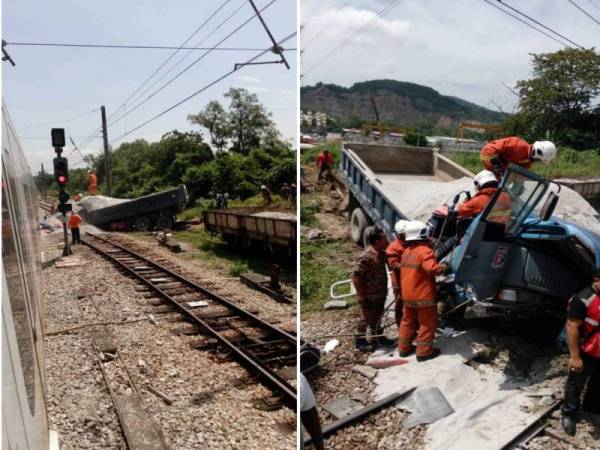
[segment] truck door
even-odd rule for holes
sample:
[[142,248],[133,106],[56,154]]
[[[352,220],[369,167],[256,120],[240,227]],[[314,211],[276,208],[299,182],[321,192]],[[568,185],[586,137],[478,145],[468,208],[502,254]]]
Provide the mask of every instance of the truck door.
[[511,164],[502,180],[500,186],[478,219],[469,227],[452,259],[452,265],[456,283],[472,291],[478,301],[490,301],[494,300],[501,285],[507,267],[506,263],[515,246],[515,241],[521,230],[525,221],[547,192],[550,182],[520,167]]

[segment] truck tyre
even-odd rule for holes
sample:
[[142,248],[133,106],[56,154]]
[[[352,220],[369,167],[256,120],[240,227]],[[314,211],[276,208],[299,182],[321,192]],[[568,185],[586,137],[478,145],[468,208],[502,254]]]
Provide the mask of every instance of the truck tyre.
[[151,227],[151,221],[149,217],[147,216],[139,216],[141,217],[137,217],[134,223],[134,227],[139,231],[149,231]]
[[371,224],[369,220],[361,208],[357,206],[352,212],[350,220],[351,236],[352,240],[359,245],[363,245],[363,238],[365,229]]
[[173,221],[172,217],[168,216],[159,216],[157,220],[156,225],[158,230],[164,229],[168,229],[168,230],[172,229],[173,225]]
[[362,245],[365,248],[367,248],[369,244],[368,243],[368,235],[374,227],[375,226],[371,225],[365,228],[363,232]]

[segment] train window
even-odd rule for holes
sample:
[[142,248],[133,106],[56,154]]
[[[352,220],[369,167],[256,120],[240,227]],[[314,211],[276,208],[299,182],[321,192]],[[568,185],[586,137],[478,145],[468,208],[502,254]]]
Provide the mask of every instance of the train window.
[[17,344],[24,380],[29,407],[33,416],[35,409],[35,350],[33,338],[33,331],[27,306],[28,301],[22,267],[17,248],[18,244],[17,236],[18,230],[15,226],[17,222],[14,205],[15,198],[11,197],[16,194],[16,181],[14,177],[14,169],[9,153],[5,150],[2,155],[2,252],[3,266],[6,283],[5,287],[7,292],[17,340]]

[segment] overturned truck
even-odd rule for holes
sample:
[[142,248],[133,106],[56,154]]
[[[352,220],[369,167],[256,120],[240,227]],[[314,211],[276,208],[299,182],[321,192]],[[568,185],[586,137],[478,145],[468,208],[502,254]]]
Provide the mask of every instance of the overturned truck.
[[[600,225],[597,212],[576,192],[515,165],[509,167],[497,191],[481,214],[460,224],[447,223],[440,227],[431,226],[438,248],[451,243],[440,256],[451,263],[453,273],[439,282],[455,304],[469,304],[471,313],[482,316],[555,311],[564,312],[566,302],[571,295],[589,283],[594,270],[600,266]],[[399,219],[420,220],[431,224],[432,213],[442,204],[452,207],[469,190],[473,189],[472,174],[431,149],[358,144],[345,146],[342,151],[341,171],[349,190],[349,213],[352,238],[360,244],[368,226],[378,225],[392,240],[394,223]],[[509,220],[497,221],[498,209],[506,209],[507,195],[510,200]]]
[[172,229],[176,215],[181,212],[188,200],[187,190],[184,184],[175,188],[151,194],[134,199],[119,199],[101,196],[94,196],[86,197],[78,203],[79,213],[86,222],[103,229],[114,230],[131,230],[146,231],[154,229]]

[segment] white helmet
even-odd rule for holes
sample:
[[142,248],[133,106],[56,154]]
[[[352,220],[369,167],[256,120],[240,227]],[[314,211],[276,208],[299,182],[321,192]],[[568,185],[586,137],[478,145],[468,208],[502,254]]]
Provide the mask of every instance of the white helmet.
[[404,239],[407,241],[415,241],[424,240],[428,239],[429,235],[429,231],[428,230],[427,225],[422,222],[418,221],[411,221],[405,226],[405,230],[404,230],[406,238]]
[[542,160],[545,164],[549,164],[555,158],[557,154],[557,150],[555,145],[550,141],[535,141],[532,146],[532,158]]
[[478,173],[474,178],[474,184],[477,190],[481,190],[483,186],[490,182],[494,182],[497,184],[498,180],[493,172],[487,170],[483,170]]
[[262,190],[266,190],[268,188],[264,185],[262,185],[260,189]]
[[406,227],[410,221],[402,219],[401,219],[397,221],[394,228],[396,234],[399,235],[404,233]]

